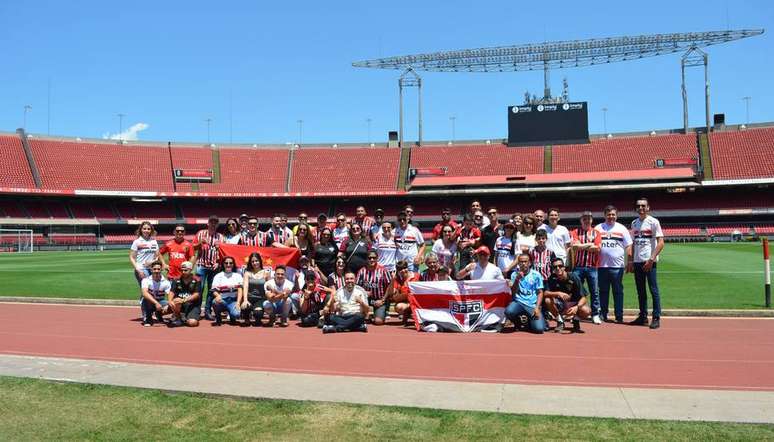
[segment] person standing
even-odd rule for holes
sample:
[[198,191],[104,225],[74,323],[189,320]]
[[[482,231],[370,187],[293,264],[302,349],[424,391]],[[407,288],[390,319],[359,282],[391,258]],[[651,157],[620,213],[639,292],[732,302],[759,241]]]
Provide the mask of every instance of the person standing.
[[147,277],[151,274],[150,265],[159,259],[159,248],[158,243],[155,238],[156,232],[152,224],[148,221],[143,221],[135,232],[137,237],[133,242],[130,248],[129,259],[134,269],[135,277],[139,285]]
[[657,269],[658,257],[664,247],[664,237],[659,220],[650,215],[650,207],[647,198],[641,198],[636,201],[636,207],[639,217],[631,223],[631,233],[633,238],[632,259],[630,265],[634,272],[639,304],[639,316],[630,324],[635,325],[648,325],[647,310],[647,300],[646,281],[651,294],[653,302],[652,320],[650,324],[650,329],[656,329],[660,327],[661,304],[657,276]]
[[433,242],[432,251],[437,257],[439,265],[448,269],[452,272],[455,267],[457,258],[457,244],[454,237],[455,235],[455,230],[450,224],[444,226],[441,231],[441,237]]
[[362,229],[363,235],[370,237],[371,228],[375,222],[374,218],[367,215],[366,208],[362,205],[356,207],[355,216],[352,220],[352,226],[359,225]]
[[[498,216],[498,212],[496,207],[489,207],[486,215],[490,223],[481,230],[481,244],[487,246],[492,251],[496,250],[495,246],[498,238],[504,235],[504,230],[503,225],[499,223]],[[493,263],[495,257],[491,257]]]
[[384,220],[384,209],[379,208],[374,211],[374,221],[371,227],[368,231],[368,233],[373,243],[376,241],[377,236],[381,231]]
[[599,264],[599,260],[601,241],[601,236],[593,227],[593,214],[589,211],[584,211],[580,217],[581,227],[572,231],[571,236],[572,243],[571,247],[573,267],[572,274],[576,275],[581,281],[586,283],[590,294],[591,304],[592,322],[595,324],[601,324],[601,319],[599,315],[600,308],[598,282],[598,273],[597,268]]
[[548,210],[548,223],[542,225],[537,229],[546,231],[547,235],[547,239],[546,246],[554,253],[556,257],[562,259],[563,263],[567,261],[567,250],[571,243],[571,240],[569,232],[567,228],[558,224],[560,217],[558,209],[552,208]]
[[434,227],[432,233],[432,238],[434,241],[442,238],[443,230],[445,226],[450,226],[453,232],[452,239],[456,239],[458,233],[460,228],[458,224],[451,218],[451,208],[443,208],[441,214],[441,219]]
[[395,273],[395,267],[397,260],[397,245],[392,235],[392,224],[389,222],[384,222],[381,227],[380,231],[375,236],[371,247],[378,253],[378,264],[382,266],[391,273]]
[[613,291],[615,323],[623,323],[623,301],[624,297],[623,276],[626,266],[626,259],[631,256],[632,240],[628,229],[617,221],[617,210],[615,206],[609,205],[604,208],[605,222],[594,227],[600,236],[600,249],[598,273],[598,282],[600,298],[600,312],[601,320],[607,322],[608,320],[610,287]]
[[397,217],[398,225],[394,232],[394,236],[397,249],[396,257],[397,261],[404,260],[408,263],[410,272],[417,271],[424,258],[425,244],[423,235],[418,228],[409,223],[409,218],[405,212],[400,212]]
[[463,218],[463,226],[457,237],[457,250],[459,253],[459,260],[458,260],[460,268],[466,267],[469,263],[473,261],[473,253],[475,249],[479,247],[480,243],[481,235],[479,228],[475,226],[473,215],[469,214],[465,214]]
[[167,278],[171,280],[180,278],[181,274],[181,265],[185,262],[191,262],[195,256],[193,246],[189,241],[185,239],[185,227],[182,225],[177,225],[174,229],[174,238],[168,241],[159,249],[159,254],[163,264],[163,255],[167,254],[169,258],[168,263],[168,271]]
[[220,256],[219,251],[219,245],[224,242],[224,238],[222,234],[217,231],[219,223],[219,219],[216,215],[211,215],[208,220],[207,228],[200,230],[196,233],[193,246],[197,253],[196,268],[197,266],[196,274],[201,282],[202,286],[202,293],[206,293],[204,317],[208,320],[212,320],[213,316],[212,311],[213,293],[212,295],[212,281],[219,269]]

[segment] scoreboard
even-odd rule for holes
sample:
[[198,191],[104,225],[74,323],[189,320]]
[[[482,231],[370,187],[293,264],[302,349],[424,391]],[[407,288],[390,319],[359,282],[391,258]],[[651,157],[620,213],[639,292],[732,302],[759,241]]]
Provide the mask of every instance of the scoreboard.
[[558,103],[512,106],[508,106],[508,146],[543,144],[558,144],[585,143],[589,142],[587,102],[569,102],[567,103]]

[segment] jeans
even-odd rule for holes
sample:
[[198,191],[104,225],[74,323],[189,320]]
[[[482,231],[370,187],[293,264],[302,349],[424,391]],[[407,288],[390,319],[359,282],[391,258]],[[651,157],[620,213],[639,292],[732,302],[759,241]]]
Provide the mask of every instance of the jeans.
[[[212,287],[212,281],[214,277],[218,270],[214,270],[201,267],[197,267],[196,275],[199,277],[202,285],[202,293],[206,293],[205,308],[204,313],[206,318],[209,318],[211,316],[212,308],[212,304],[214,299],[213,295],[211,291]],[[206,290],[204,289],[206,284]]]
[[545,327],[545,323],[543,315],[535,316],[534,313],[534,308],[528,306],[518,301],[512,301],[505,310],[505,315],[509,320],[515,324],[519,324],[519,316],[526,315],[529,319],[529,328],[534,333],[540,334],[544,333]]
[[573,271],[580,279],[582,283],[585,281],[588,287],[591,299],[591,305],[592,315],[599,315],[600,309],[600,302],[598,280],[598,273],[597,268],[591,267],[576,267]]
[[598,275],[598,281],[600,297],[600,314],[606,319],[609,312],[609,297],[611,285],[612,285],[615,320],[623,320],[623,301],[624,295],[623,282],[624,268],[612,268],[606,267],[597,269]]
[[634,263],[634,273],[636,286],[638,294],[639,308],[639,316],[643,318],[647,318],[647,302],[646,279],[653,301],[653,310],[652,315],[653,319],[660,319],[661,311],[660,295],[657,280],[657,264],[654,262],[649,272],[644,271],[643,266],[644,263]]
[[282,320],[287,321],[291,307],[291,299],[282,299],[282,300],[273,302],[268,300],[263,302],[263,307],[265,314],[268,314],[270,318],[275,318],[278,311],[279,312]]
[[143,268],[144,277],[140,278],[135,270],[134,274],[135,278],[140,286],[141,286],[142,279],[143,279],[151,275],[151,272],[149,268]]
[[241,315],[241,310],[237,304],[237,300],[236,296],[221,296],[222,303],[214,302],[213,305],[216,316],[219,317],[223,311],[227,311],[229,314],[231,320],[237,320]]
[[337,331],[356,331],[365,323],[365,319],[363,315],[359,313],[354,314],[346,315],[333,315],[330,319]]
[[[148,320],[152,319],[155,312],[158,320],[162,322],[163,318],[162,316],[156,309],[155,304],[152,303],[144,298],[142,298],[140,303],[143,317],[143,319]],[[156,299],[164,308],[168,305],[168,301],[165,299]]]

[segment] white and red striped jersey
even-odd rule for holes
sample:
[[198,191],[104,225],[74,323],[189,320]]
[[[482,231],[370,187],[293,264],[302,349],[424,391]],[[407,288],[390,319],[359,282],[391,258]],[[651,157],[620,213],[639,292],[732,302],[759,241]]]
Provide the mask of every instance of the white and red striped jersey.
[[[579,249],[574,251],[573,258],[573,267],[590,267],[594,268],[598,267],[600,252],[598,251],[582,250]],[[573,243],[577,241],[581,244],[593,244],[600,247],[602,238],[598,231],[593,228],[590,228],[586,231],[582,231],[580,227],[571,231],[571,236]]]
[[218,268],[220,257],[219,250],[219,246],[224,240],[224,236],[216,231],[214,235],[210,235],[208,229],[202,229],[196,233],[194,240],[194,247],[198,249],[198,257],[196,263],[198,267],[210,269],[214,269]]
[[[659,221],[648,214],[644,220],[637,218],[631,223],[631,235],[633,239],[633,261],[636,263],[644,262],[651,258],[653,250],[655,249],[657,243],[657,239],[664,236]],[[658,255],[654,261],[658,262]]]
[[391,273],[381,266],[377,264],[373,270],[369,269],[368,266],[362,267],[358,272],[356,276],[356,284],[369,293],[369,299],[382,299],[392,279]]
[[604,268],[623,268],[625,265],[625,250],[633,243],[629,231],[621,224],[616,222],[611,225],[606,222],[595,226],[595,230],[600,234],[600,246],[599,267]]

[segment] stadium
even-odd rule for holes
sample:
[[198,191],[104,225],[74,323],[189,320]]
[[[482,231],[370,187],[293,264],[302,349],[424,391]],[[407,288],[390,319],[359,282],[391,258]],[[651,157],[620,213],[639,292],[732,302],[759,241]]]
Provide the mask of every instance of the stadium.
[[[140,411],[151,406],[171,410],[158,437],[174,437],[181,428],[196,428],[202,438],[261,438],[249,424],[228,428],[206,409],[229,406],[240,420],[267,425],[286,418],[293,428],[273,433],[276,438],[303,439],[312,431],[334,431],[309,420],[332,419],[331,427],[359,425],[365,429],[343,438],[451,439],[509,438],[524,425],[538,437],[554,437],[563,419],[579,419],[578,438],[650,437],[654,427],[670,438],[727,435],[762,440],[774,435],[770,296],[761,250],[774,235],[774,121],[728,123],[722,110],[710,115],[708,82],[704,125],[689,126],[684,68],[708,66],[704,47],[763,34],[761,29],[582,40],[431,53],[354,62],[353,67],[399,70],[400,126],[370,140],[362,141],[255,143],[167,140],[110,139],[31,132],[25,127],[0,132],[0,287],[4,344],[0,346],[2,402],[18,408],[11,418],[28,425],[47,424],[41,439],[138,438],[133,426],[154,425]],[[557,209],[566,228],[577,229],[588,211],[596,224],[604,222],[607,205],[616,206],[619,221],[626,226],[639,217],[635,202],[646,199],[661,225],[666,243],[659,268],[666,326],[650,335],[643,328],[583,322],[583,334],[537,336],[519,332],[488,334],[421,333],[415,311],[416,330],[401,325],[396,309],[387,313],[388,326],[368,328],[368,333],[321,336],[318,330],[269,328],[184,328],[140,327],[137,286],[127,254],[144,223],[152,224],[158,244],[173,240],[175,228],[184,227],[189,241],[215,216],[222,222],[246,214],[268,235],[275,217],[284,216],[288,224],[322,228],[312,219],[346,217],[353,223],[356,209],[364,206],[370,218],[378,210],[393,224],[410,207],[425,244],[433,246],[433,229],[445,210],[461,225],[475,200],[486,211],[496,208],[500,224],[539,210]],[[682,54],[684,119],[682,127],[590,133],[589,103],[550,95],[549,71],[673,54]],[[422,72],[483,72],[543,70],[545,93],[501,109],[508,136],[423,140]],[[419,88],[417,140],[404,135],[404,88]],[[636,318],[637,298],[633,277],[624,280],[626,319]],[[102,426],[80,415],[99,401],[116,408],[94,413],[111,424]],[[26,439],[32,435],[19,424],[6,433],[9,439]],[[34,417],[33,407],[57,410],[49,420]],[[221,385],[200,385],[204,371]]]

